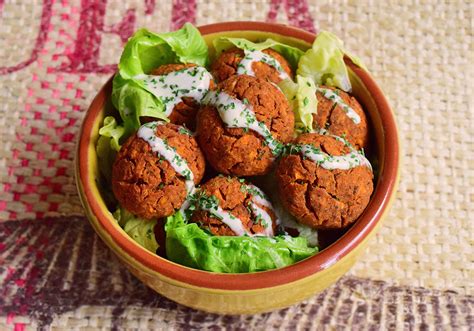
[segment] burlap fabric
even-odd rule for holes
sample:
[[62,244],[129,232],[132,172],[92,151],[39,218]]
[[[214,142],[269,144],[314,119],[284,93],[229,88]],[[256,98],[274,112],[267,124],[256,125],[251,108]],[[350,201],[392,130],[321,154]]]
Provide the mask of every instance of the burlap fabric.
[[[474,172],[472,79],[473,71],[472,14],[474,7],[470,2],[418,1],[414,2],[273,0],[269,1],[110,1],[82,0],[0,1],[0,220],[0,266],[0,330],[44,327],[56,329],[108,328],[155,329],[183,328],[296,329],[473,329],[473,268]],[[344,40],[348,48],[362,58],[385,91],[396,113],[403,150],[401,182],[397,198],[382,228],[351,272],[333,287],[303,303],[281,311],[253,316],[222,316],[207,314],[182,307],[153,293],[131,276],[108,252],[83,218],[73,179],[73,157],[76,135],[84,112],[97,90],[110,76],[119,57],[122,43],[138,27],[144,26],[157,31],[175,29],[187,21],[203,24],[227,20],[253,20],[282,22],[314,31],[322,29],[333,31]]]

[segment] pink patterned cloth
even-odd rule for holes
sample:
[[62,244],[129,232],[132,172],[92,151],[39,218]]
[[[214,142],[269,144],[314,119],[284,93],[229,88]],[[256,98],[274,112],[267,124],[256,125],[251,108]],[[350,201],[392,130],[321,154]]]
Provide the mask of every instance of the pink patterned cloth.
[[[113,53],[114,59],[104,59],[102,53],[107,52],[107,42],[118,37],[123,44],[138,27],[137,21],[142,17],[165,16],[164,4],[151,0],[144,0],[141,8],[123,6],[119,16],[114,13],[115,23],[107,23],[108,10],[114,10],[107,1],[97,0],[44,0],[40,12],[38,29],[32,29],[31,42],[33,46],[26,59],[19,61],[0,62],[0,76],[9,76],[15,79],[24,70],[30,74],[22,82],[25,92],[18,105],[20,114],[12,124],[18,127],[6,165],[4,179],[0,179],[0,221],[28,218],[42,218],[46,216],[75,215],[83,213],[74,187],[73,172],[73,162],[76,138],[84,112],[87,108],[91,98],[100,86],[116,69],[117,52]],[[272,0],[268,7],[267,21],[274,22],[278,11],[286,13],[289,23],[310,31],[316,31],[305,0]],[[170,8],[171,16],[168,30],[178,29],[186,22],[196,23],[197,1],[174,0]],[[8,8],[0,1],[0,23],[3,15],[9,15]],[[13,49],[20,46],[13,44]],[[19,41],[13,38],[12,42]]]

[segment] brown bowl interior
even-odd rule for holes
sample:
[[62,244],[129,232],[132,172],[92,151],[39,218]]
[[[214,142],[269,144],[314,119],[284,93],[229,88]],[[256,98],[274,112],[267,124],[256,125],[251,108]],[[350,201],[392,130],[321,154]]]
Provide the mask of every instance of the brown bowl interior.
[[[357,222],[336,241],[318,254],[288,267],[263,272],[244,274],[222,274],[203,271],[185,267],[150,253],[138,245],[120,229],[105,206],[104,202],[97,198],[97,187],[93,187],[96,182],[98,174],[90,169],[96,161],[91,150],[95,143],[97,124],[104,116],[104,108],[108,108],[112,83],[110,79],[93,101],[86,114],[81,131],[78,149],[78,183],[83,189],[85,197],[83,202],[96,218],[98,223],[121,249],[144,266],[172,279],[192,285],[214,289],[237,290],[246,290],[283,285],[309,276],[334,264],[353,250],[368,236],[378,223],[394,192],[398,175],[399,149],[397,131],[393,114],[382,92],[368,72],[354,65],[349,59],[345,60],[351,72],[351,80],[354,86],[354,93],[367,111],[371,122],[376,144],[375,153],[378,164],[378,174],[374,192],[369,204]],[[311,44],[315,38],[314,34],[295,28],[277,24],[254,22],[231,22],[208,25],[199,28],[203,35],[234,31],[258,31],[290,37]]]

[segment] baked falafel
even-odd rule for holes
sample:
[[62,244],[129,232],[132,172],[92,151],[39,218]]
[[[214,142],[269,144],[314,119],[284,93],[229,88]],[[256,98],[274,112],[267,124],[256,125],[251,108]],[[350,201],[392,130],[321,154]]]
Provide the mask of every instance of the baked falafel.
[[182,206],[188,194],[192,190],[194,185],[199,183],[204,175],[205,165],[205,159],[195,139],[189,130],[176,124],[161,122],[153,122],[142,125],[138,132],[127,140],[118,153],[112,169],[112,187],[114,194],[121,206],[138,216],[147,219],[159,218],[169,216]]
[[[232,48],[221,53],[221,54],[213,63],[211,67],[211,72],[218,82],[223,81],[234,75],[246,73],[246,74],[267,80],[276,84],[286,77],[293,78],[293,73],[291,67],[287,60],[279,53],[271,49],[266,49],[261,52],[249,52],[236,48]],[[252,57],[252,54],[257,55]]]
[[203,105],[198,113],[197,120],[197,139],[208,161],[212,167],[223,174],[241,176],[263,175],[269,172],[284,143],[288,142],[292,139],[294,130],[294,115],[285,96],[277,87],[263,79],[245,75],[231,77],[218,85],[217,91],[210,91],[203,101]]
[[317,106],[317,113],[313,114],[313,126],[315,130],[323,129],[334,135],[343,137],[357,149],[366,149],[368,146],[369,134],[367,117],[361,105],[354,97],[339,89],[331,87],[321,86],[317,89],[316,95],[318,103]]
[[[194,99],[196,98],[184,96],[182,97],[180,102],[175,105],[172,110],[168,117],[171,123],[180,125],[184,125],[188,128],[194,131],[195,129],[195,118],[200,106],[199,100]],[[198,68],[195,64],[166,64],[152,70],[150,74],[158,76],[167,75],[171,73],[181,71],[186,69],[195,67]],[[208,88],[214,88],[214,83],[211,78]],[[191,73],[192,75],[196,75],[198,73]]]
[[285,208],[301,223],[316,229],[332,229],[345,228],[354,222],[362,213],[369,202],[373,189],[373,173],[369,161],[358,151],[352,148],[340,138],[334,136],[310,133],[300,135],[295,141],[295,152],[282,157],[276,169],[276,177],[280,198]]
[[273,236],[277,230],[277,219],[270,203],[260,189],[235,177],[227,177],[221,175],[213,178],[201,186],[199,193],[197,193],[197,208],[193,213],[191,221],[197,223],[202,227],[209,230],[213,234],[219,236],[238,236],[247,235],[252,236],[256,235]]

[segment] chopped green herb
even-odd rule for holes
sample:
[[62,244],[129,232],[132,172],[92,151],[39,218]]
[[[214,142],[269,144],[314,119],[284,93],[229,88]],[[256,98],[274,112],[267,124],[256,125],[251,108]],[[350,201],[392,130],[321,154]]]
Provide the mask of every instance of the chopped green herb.
[[181,126],[178,130],[179,133],[185,135],[192,136],[192,135],[191,131],[186,128],[182,127]]

